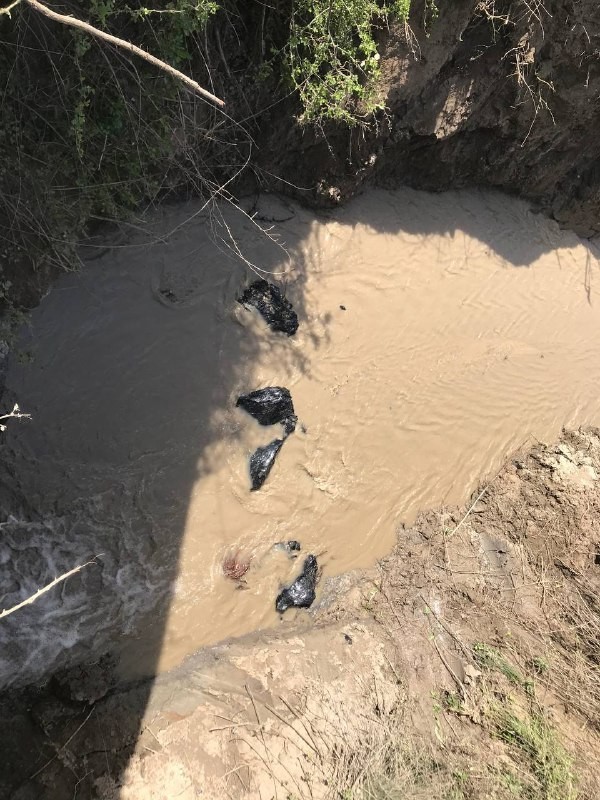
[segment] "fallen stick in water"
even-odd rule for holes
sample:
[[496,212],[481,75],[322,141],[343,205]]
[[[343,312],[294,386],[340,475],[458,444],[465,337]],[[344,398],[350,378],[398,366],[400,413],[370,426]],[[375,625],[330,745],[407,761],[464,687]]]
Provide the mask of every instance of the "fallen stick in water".
[[97,563],[96,560],[101,554],[100,554],[89,561],[76,567],[60,576],[56,578],[51,582],[38,590],[32,595],[18,604],[8,609],[3,610],[0,613],[0,619],[1,619],[28,605],[33,603],[41,596],[49,591],[58,584],[64,581],[90,564]]

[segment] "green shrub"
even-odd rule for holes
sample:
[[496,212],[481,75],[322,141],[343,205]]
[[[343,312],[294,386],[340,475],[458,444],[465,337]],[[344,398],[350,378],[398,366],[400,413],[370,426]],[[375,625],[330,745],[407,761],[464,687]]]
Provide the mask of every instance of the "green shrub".
[[339,120],[352,124],[381,107],[374,96],[373,88],[379,73],[379,56],[374,34],[375,27],[384,25],[392,16],[406,21],[410,7],[410,0],[384,0],[383,4],[372,0],[296,0],[292,14],[289,41],[285,51],[287,64],[293,85],[299,92],[303,109],[301,122],[320,122],[328,119]]

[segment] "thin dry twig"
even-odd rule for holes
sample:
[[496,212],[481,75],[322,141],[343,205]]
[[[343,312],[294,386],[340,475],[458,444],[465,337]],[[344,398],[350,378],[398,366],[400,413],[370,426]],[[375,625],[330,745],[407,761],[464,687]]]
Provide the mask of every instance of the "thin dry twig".
[[264,732],[264,727],[260,717],[254,697],[248,685],[245,684],[246,691],[251,701],[258,725],[258,731],[259,731],[269,768],[273,782],[275,793],[275,800],[277,800],[277,786],[271,760],[271,755],[266,743]]
[[315,751],[320,758],[322,758],[322,754],[321,754],[317,744],[305,721],[291,705],[282,695],[279,695],[280,699],[303,727],[306,733],[309,738],[313,743]]
[[93,705],[91,709],[82,722],[77,728],[69,737],[65,743],[58,749],[56,751],[55,755],[50,759],[32,775],[30,776],[29,780],[32,780],[47,768],[67,747],[88,721],[95,709]]
[[[265,704],[265,708],[285,725],[289,727],[307,746],[311,750],[320,758],[321,755],[317,747],[310,741],[276,710],[270,704]],[[297,744],[298,743],[293,742],[297,748],[301,750]]]
[[486,485],[469,508],[463,517],[453,530],[446,534],[445,538],[446,540],[452,537],[462,526],[466,521],[474,509],[477,504],[488,490],[490,488],[491,482],[487,485]]
[[509,461],[513,459],[516,454],[520,451],[531,437],[532,436],[527,436],[521,443],[503,463],[495,474],[477,496],[474,502],[472,503],[463,517],[453,530],[446,534],[444,536],[445,541],[452,537],[462,526],[466,521],[478,503],[500,475]]
[[[12,418],[27,419],[31,419],[31,415],[27,413],[21,412],[19,406],[16,402],[11,412],[6,414],[0,415],[0,421]],[[6,431],[6,425],[0,422],[0,431]]]
[[22,1],[20,0],[15,0],[6,7],[0,8],[0,15],[4,15],[5,14],[9,16],[10,17],[11,12],[13,8],[15,8]]
[[100,554],[89,561],[76,567],[56,578],[51,582],[45,586],[39,589],[32,595],[16,605],[8,609],[4,609],[0,614],[0,620],[22,608],[35,602],[41,596],[49,591],[55,586],[82,570],[86,566],[97,563],[96,560],[103,554]]

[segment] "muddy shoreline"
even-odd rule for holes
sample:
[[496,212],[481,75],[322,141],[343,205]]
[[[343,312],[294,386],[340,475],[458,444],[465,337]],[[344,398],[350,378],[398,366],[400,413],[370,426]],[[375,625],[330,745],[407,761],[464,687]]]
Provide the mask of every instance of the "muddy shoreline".
[[[44,690],[5,694],[0,704],[0,734],[4,763],[0,775],[0,796],[17,800],[45,797],[61,800],[78,796],[105,800],[171,796],[175,785],[186,799],[198,791],[216,800],[226,791],[237,797],[253,798],[273,786],[273,769],[285,785],[292,786],[302,773],[297,756],[308,745],[300,739],[314,712],[313,701],[322,704],[327,722],[320,735],[334,747],[327,728],[341,711],[357,703],[364,726],[382,704],[397,703],[399,685],[412,722],[425,738],[433,729],[431,693],[474,674],[464,650],[480,639],[532,646],[541,659],[549,645],[571,647],[557,635],[569,626],[560,605],[584,582],[590,592],[598,589],[600,430],[566,431],[557,443],[526,448],[478,490],[463,509],[446,508],[420,516],[413,527],[400,529],[395,551],[371,571],[338,578],[299,626],[282,633],[261,633],[201,651],[172,672],[157,679],[139,731],[136,721],[147,699],[143,684],[114,688],[102,667],[93,676],[73,671],[70,678],[53,679]],[[559,723],[572,726],[586,723],[585,705],[560,706],[559,674],[544,675]],[[326,797],[328,776],[335,765],[324,756],[319,773],[308,773],[307,796]],[[266,749],[296,737],[294,746],[277,750],[281,773],[258,752],[266,735]],[[377,674],[377,704],[360,675]],[[124,753],[128,756],[134,751],[124,779],[115,783]],[[583,773],[591,797],[596,788],[589,764]],[[543,562],[546,585],[534,578]],[[267,721],[262,733],[255,726],[257,717]],[[233,774],[244,763],[243,781]],[[354,670],[344,669],[349,658]]]

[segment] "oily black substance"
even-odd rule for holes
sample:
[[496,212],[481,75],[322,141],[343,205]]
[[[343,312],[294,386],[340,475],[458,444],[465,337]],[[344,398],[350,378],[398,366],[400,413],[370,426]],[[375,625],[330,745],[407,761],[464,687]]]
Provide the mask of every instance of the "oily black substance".
[[284,439],[276,439],[265,447],[259,447],[252,455],[250,459],[250,471],[253,492],[263,485],[270,471],[285,438],[295,431],[297,421],[290,392],[287,388],[275,386],[257,390],[240,396],[237,401],[236,406],[243,408],[262,425],[266,426],[281,423],[284,431]]
[[255,280],[246,290],[238,300],[241,304],[254,307],[263,317],[271,330],[285,333],[289,336],[294,335],[298,328],[298,317],[291,304],[284,296],[279,288],[263,279]]
[[286,387],[267,387],[240,396],[237,401],[236,406],[244,409],[262,425],[266,426],[279,423],[283,424],[286,435],[292,433],[295,429],[297,418],[294,413],[294,408],[290,392]]
[[302,572],[290,586],[286,587],[281,591],[276,600],[276,610],[282,614],[289,608],[293,607],[300,608],[307,608],[314,602],[315,596],[315,589],[318,577],[318,566],[316,557],[310,554],[305,560]]
[[251,491],[256,491],[263,485],[283,444],[284,439],[277,439],[263,447],[257,448],[250,458]]

